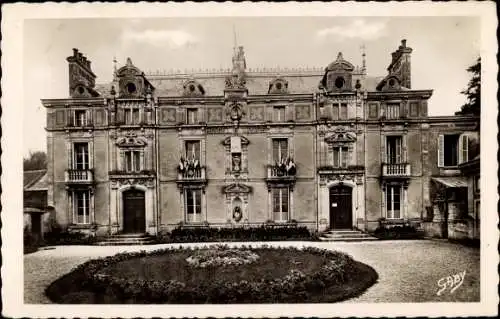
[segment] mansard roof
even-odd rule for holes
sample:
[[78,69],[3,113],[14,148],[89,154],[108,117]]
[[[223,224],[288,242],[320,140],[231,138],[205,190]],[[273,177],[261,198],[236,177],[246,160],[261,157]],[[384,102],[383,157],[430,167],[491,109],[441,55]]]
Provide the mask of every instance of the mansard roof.
[[[291,70],[273,70],[269,71],[263,70],[250,70],[246,72],[246,86],[250,95],[267,95],[269,90],[269,83],[278,77],[282,78],[288,82],[288,94],[306,94],[313,93],[318,91],[318,84],[321,80],[325,71],[319,68],[305,70],[301,69]],[[224,93],[226,77],[230,75],[232,71],[228,71],[183,73],[158,75],[156,74],[146,74],[146,77],[155,88],[155,96],[183,96],[184,89],[184,85],[189,79],[193,79],[202,86],[205,92],[204,96],[222,96]],[[385,77],[371,77],[367,76],[365,79],[364,89],[375,92],[377,84]],[[96,90],[104,96],[109,96],[112,83],[105,84],[96,84]]]

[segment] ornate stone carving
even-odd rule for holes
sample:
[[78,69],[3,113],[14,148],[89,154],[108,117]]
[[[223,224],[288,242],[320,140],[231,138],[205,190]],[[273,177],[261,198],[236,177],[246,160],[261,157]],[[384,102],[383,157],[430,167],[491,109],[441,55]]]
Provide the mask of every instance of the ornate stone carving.
[[242,184],[236,183],[234,183],[223,187],[222,191],[223,191],[224,194],[248,194],[252,192],[252,188],[249,186]]
[[147,143],[146,139],[139,137],[122,137],[118,139],[116,143],[117,146],[122,148],[133,147],[144,147],[148,144]]
[[222,108],[218,107],[214,108],[208,108],[208,122],[221,122],[222,120]]
[[309,120],[311,116],[310,111],[310,106],[308,105],[297,105],[295,106],[296,114],[296,119],[299,120]]
[[249,119],[252,121],[263,121],[264,119],[264,107],[262,106],[252,106],[254,107],[250,107],[250,112]]

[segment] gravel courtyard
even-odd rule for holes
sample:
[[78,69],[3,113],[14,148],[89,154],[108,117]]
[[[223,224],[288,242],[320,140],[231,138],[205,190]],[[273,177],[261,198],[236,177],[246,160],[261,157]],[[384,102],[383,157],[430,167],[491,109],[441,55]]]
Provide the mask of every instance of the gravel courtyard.
[[[444,301],[475,302],[480,300],[480,253],[479,249],[471,248],[442,241],[420,240],[401,240],[399,241],[380,241],[348,243],[344,242],[275,242],[265,243],[271,246],[294,246],[301,247],[305,245],[338,250],[349,254],[357,260],[369,265],[375,269],[379,275],[379,281],[362,295],[344,302],[435,302]],[[143,250],[149,251],[179,244],[164,244],[147,246],[68,246],[50,247],[24,256],[24,302],[28,304],[50,303],[43,290],[53,281],[64,274],[69,272],[77,265],[89,259],[112,255],[121,252]],[[437,293],[440,289],[438,282],[441,278],[465,272],[465,276],[462,285],[451,294],[449,287],[438,296]],[[229,243],[230,246],[264,244],[264,243]],[[188,244],[194,246],[204,246],[208,243]]]

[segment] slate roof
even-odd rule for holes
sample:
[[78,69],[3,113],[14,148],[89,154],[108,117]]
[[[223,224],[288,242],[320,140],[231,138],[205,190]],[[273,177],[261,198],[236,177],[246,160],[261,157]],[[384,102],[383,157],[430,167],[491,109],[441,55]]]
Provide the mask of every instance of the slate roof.
[[24,191],[43,191],[48,189],[48,180],[46,170],[33,170],[29,171],[23,171],[23,187]]
[[[292,94],[303,94],[318,92],[318,86],[324,74],[323,70],[318,69],[313,71],[306,71],[302,72],[298,71],[266,72],[247,72],[246,81],[246,86],[250,95],[268,95],[269,83],[278,77],[280,77],[288,81],[288,92]],[[214,73],[185,73],[162,75],[146,75],[146,77],[155,88],[155,95],[167,97],[170,96],[182,96],[183,90],[183,84],[188,80],[193,79],[203,86],[206,96],[221,96],[224,94],[225,82],[226,77],[230,75],[230,72],[218,72]],[[385,76],[376,77],[366,76],[364,86],[367,91],[376,91],[376,86]],[[96,84],[95,89],[105,97],[110,97],[109,93],[111,89],[112,83],[107,83],[103,84]]]

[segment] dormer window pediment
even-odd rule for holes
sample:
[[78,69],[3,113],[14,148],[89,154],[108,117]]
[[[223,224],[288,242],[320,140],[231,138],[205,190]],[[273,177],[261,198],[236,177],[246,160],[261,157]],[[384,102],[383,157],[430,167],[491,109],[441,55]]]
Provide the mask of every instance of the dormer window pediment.
[[280,77],[273,79],[269,84],[268,94],[284,94],[288,93],[288,82],[283,78]]
[[377,85],[376,89],[379,91],[398,91],[405,90],[405,88],[401,85],[401,81],[399,77],[395,75],[390,75],[386,77]]
[[183,91],[182,95],[185,96],[193,96],[193,97],[206,95],[205,94],[205,90],[203,86],[197,81],[193,79],[188,79],[183,85]]

